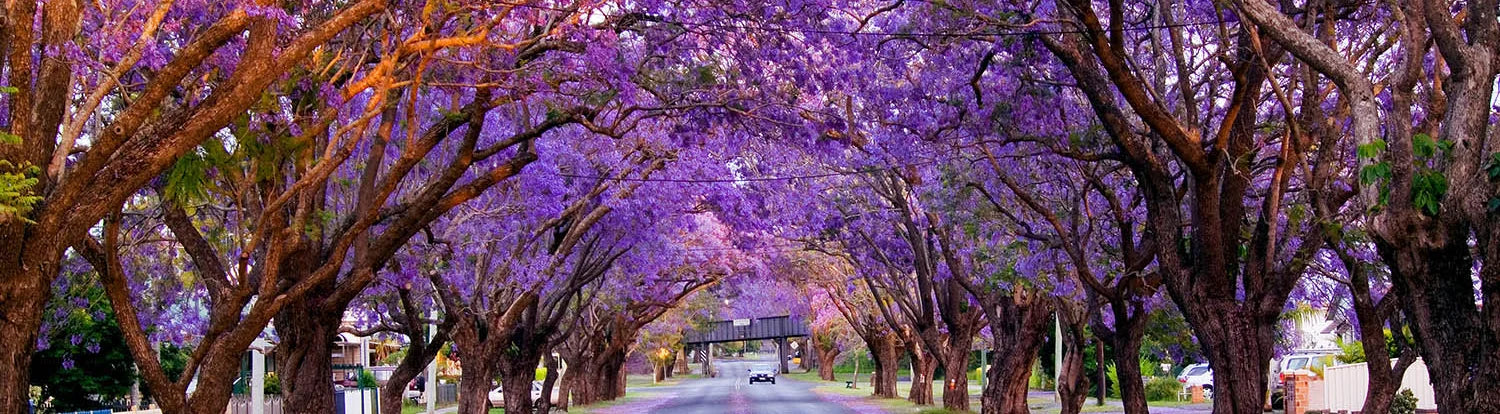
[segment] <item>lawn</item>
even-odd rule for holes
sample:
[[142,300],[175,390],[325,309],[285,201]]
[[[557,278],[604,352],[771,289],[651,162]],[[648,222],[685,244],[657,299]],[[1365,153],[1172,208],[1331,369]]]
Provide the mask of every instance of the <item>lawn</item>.
[[[417,404],[403,403],[402,414],[420,414],[426,412],[426,404]],[[439,405],[436,409],[441,410],[445,408],[455,406],[456,404]]]
[[[595,404],[570,407],[569,413],[585,414],[622,404],[627,403],[639,398],[641,395],[627,392],[626,395],[616,400],[600,402]],[[426,405],[403,404],[402,414],[422,414],[426,412]],[[490,408],[487,414],[503,414],[505,410],[502,408]],[[457,404],[451,404],[438,407],[439,410],[455,406]]]
[[[837,374],[838,381],[822,381],[816,372],[795,372],[783,375],[782,377],[815,383],[814,391],[818,393],[857,397],[890,413],[903,414],[937,414],[951,412],[940,407],[926,406],[919,406],[904,399],[910,390],[911,382],[903,381],[897,383],[897,394],[903,398],[884,399],[871,397],[867,373],[861,372],[859,378],[860,388],[854,389],[846,388],[845,382],[851,378],[851,374]],[[1056,413],[1060,411],[1054,399],[1049,396],[1028,398],[1027,403],[1034,413]],[[1116,399],[1107,399],[1104,406],[1095,405],[1095,400],[1091,397],[1082,408],[1083,413],[1121,412],[1120,401]],[[1191,406],[1189,402],[1169,401],[1154,401],[1148,403],[1149,407],[1156,408]],[[971,409],[977,412],[979,408],[979,390],[971,388],[970,397]],[[934,398],[940,401],[942,390],[934,389]],[[977,388],[977,381],[970,385]]]

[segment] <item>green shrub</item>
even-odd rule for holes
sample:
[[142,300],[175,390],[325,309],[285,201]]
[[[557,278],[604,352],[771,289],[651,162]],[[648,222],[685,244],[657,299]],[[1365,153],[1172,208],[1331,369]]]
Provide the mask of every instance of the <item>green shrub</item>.
[[264,394],[269,395],[277,395],[281,394],[281,386],[279,378],[276,373],[272,372],[270,373],[266,373],[264,380]]
[[1106,365],[1106,374],[1109,385],[1108,390],[1109,396],[1119,398],[1122,394],[1116,365],[1112,363]]
[[379,385],[377,380],[373,374],[369,371],[361,370],[358,376],[357,385],[360,388],[377,388]]
[[1142,375],[1146,377],[1156,377],[1162,375],[1159,364],[1145,358],[1141,358],[1139,361],[1140,370]]
[[1146,396],[1149,401],[1170,401],[1175,400],[1183,388],[1182,384],[1172,378],[1158,377],[1149,380],[1145,385],[1145,392]]
[[1394,414],[1415,414],[1417,405],[1417,399],[1414,394],[1410,389],[1403,389],[1395,398],[1390,407],[1389,413]]

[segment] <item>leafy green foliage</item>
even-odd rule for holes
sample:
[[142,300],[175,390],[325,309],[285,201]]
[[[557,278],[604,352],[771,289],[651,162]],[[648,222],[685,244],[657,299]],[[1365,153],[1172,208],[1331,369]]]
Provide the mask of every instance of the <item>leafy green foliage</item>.
[[33,189],[39,182],[39,178],[42,172],[39,168],[27,164],[17,165],[5,160],[0,160],[0,185],[0,221],[19,219],[31,222],[24,217],[32,212],[36,206],[43,198],[34,194]]
[[357,386],[360,388],[377,388],[379,384],[373,373],[366,370],[360,370],[357,380]]
[[208,177],[209,163],[205,157],[196,153],[188,153],[178,159],[165,173],[166,180],[163,193],[166,198],[181,205],[188,204],[193,201],[207,199],[210,185],[210,181]]
[[1428,214],[1434,216],[1438,214],[1441,203],[1448,189],[1448,182],[1446,176],[1436,171],[1421,171],[1413,179],[1413,202],[1416,207]]
[[1486,167],[1487,177],[1492,181],[1500,180],[1500,152],[1491,153],[1491,158]]
[[1381,162],[1369,165],[1361,169],[1360,174],[1360,183],[1366,185],[1378,183],[1383,183],[1391,177],[1391,165],[1387,162]]
[[1176,400],[1177,396],[1183,388],[1182,384],[1172,378],[1160,377],[1149,379],[1145,385],[1145,392],[1148,401],[1167,401]]
[[279,377],[275,372],[266,373],[264,381],[264,393],[268,395],[279,395],[282,391]]
[[399,364],[402,359],[404,359],[408,352],[409,347],[404,347],[399,350],[391,353],[381,360],[381,363],[387,365],[395,365]]
[[[60,292],[48,303],[49,311],[68,309],[66,319],[60,322],[48,334],[48,348],[34,353],[30,376],[32,385],[41,388],[40,401],[50,401],[51,410],[62,412],[103,408],[109,403],[128,394],[135,378],[134,364],[112,311],[104,297],[103,288],[95,283],[76,283],[64,292]],[[73,300],[88,300],[88,306],[78,308]]]
[[1335,341],[1341,352],[1336,357],[1339,362],[1346,364],[1351,364],[1362,363],[1367,361],[1365,353],[1361,342],[1357,341],[1345,341],[1340,338]]
[[1108,396],[1113,397],[1120,397],[1122,393],[1121,391],[1117,369],[1116,365],[1112,363],[1106,365],[1106,374],[1109,385],[1108,392]]
[[1387,148],[1387,143],[1383,140],[1377,139],[1369,143],[1359,145],[1357,149],[1357,156],[1362,159],[1372,159],[1377,158],[1379,154]]
[[1424,134],[1415,134],[1412,140],[1414,154],[1418,157],[1423,158],[1432,158],[1437,152],[1438,146],[1431,136]]
[[1394,414],[1415,414],[1417,406],[1417,399],[1413,392],[1409,389],[1403,389],[1395,398],[1390,407],[1389,413]]
[[[169,380],[176,381],[185,370],[188,359],[193,349],[189,348],[182,348],[169,344],[163,344],[159,350],[159,359],[163,370]],[[152,392],[147,383],[141,381],[140,386],[140,391],[142,395],[148,398],[152,397]]]
[[[1411,140],[1413,154],[1418,158],[1412,184],[1412,204],[1427,215],[1437,215],[1448,189],[1448,180],[1440,170],[1432,167],[1434,163],[1448,157],[1456,143],[1449,140],[1436,140],[1428,134],[1415,134]],[[1393,167],[1388,161],[1380,161],[1361,168],[1359,172],[1359,180],[1362,185],[1378,185],[1380,192],[1377,208],[1388,203],[1389,188]],[[1381,153],[1387,149],[1387,143],[1381,139],[1357,147],[1357,155],[1360,159],[1371,160],[1377,159]],[[1492,180],[1500,177],[1500,153],[1492,155],[1492,163],[1486,168]],[[1500,210],[1500,199],[1490,201],[1490,210]]]

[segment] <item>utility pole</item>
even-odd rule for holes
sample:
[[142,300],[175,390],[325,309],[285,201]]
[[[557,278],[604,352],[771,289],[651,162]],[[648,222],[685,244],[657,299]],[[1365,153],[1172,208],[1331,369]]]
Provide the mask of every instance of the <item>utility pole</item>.
[[[426,401],[426,413],[431,414],[435,414],[436,410],[436,401],[438,393],[437,384],[437,358],[435,355],[427,370],[428,374],[426,380],[426,388],[423,396]],[[430,346],[433,337],[435,336],[436,330],[435,324],[429,322],[428,326],[427,339]],[[438,313],[434,310],[430,312],[430,319],[435,321]]]
[[980,350],[981,356],[981,375],[979,379],[982,388],[986,386],[987,376],[987,372],[989,368],[988,358],[988,354],[987,350],[982,349]]
[[259,348],[252,348],[251,361],[252,359],[251,397],[250,414],[264,414],[265,410],[264,385],[265,381],[265,359],[264,350]]
[[265,359],[266,355],[274,346],[263,338],[257,338],[248,349],[251,351],[251,372],[250,389],[251,401],[249,413],[254,414],[264,414],[265,410],[265,395],[264,391],[266,367],[265,366]]
[[1107,395],[1106,391],[1107,383],[1107,377],[1104,360],[1105,354],[1103,341],[1096,337],[1095,339],[1096,351],[1096,367],[1098,378],[1097,406],[1103,406]]
[[1054,313],[1054,319],[1055,323],[1054,340],[1054,395],[1057,402],[1062,403],[1060,392],[1061,384],[1061,372],[1063,356],[1063,347],[1061,337],[1060,313]]

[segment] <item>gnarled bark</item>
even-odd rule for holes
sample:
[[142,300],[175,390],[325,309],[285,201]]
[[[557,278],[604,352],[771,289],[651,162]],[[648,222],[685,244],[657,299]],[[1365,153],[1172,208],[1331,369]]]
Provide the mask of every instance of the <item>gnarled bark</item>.
[[825,381],[835,381],[835,368],[837,358],[841,351],[831,342],[826,344],[820,343],[815,347],[816,349],[819,378]]
[[1009,414],[1028,413],[1027,395],[1030,376],[1051,319],[1052,306],[1049,300],[1037,297],[1038,293],[1020,290],[1008,293],[991,292],[980,297],[985,307],[985,313],[990,325],[992,365],[987,374],[987,381],[981,397],[981,413],[986,414]]
[[280,314],[275,323],[280,340],[277,347],[280,357],[277,362],[278,374],[281,378],[286,406],[305,409],[309,412],[331,412],[334,408],[332,357],[334,342],[342,315],[338,313],[319,312],[317,305],[308,300],[301,300],[293,303]]
[[900,343],[891,335],[880,336],[864,337],[874,364],[874,368],[871,376],[874,389],[872,395],[879,398],[897,398],[896,390]]
[[[920,348],[916,348],[914,353],[908,353],[911,360],[911,384],[907,398],[910,402],[919,405],[934,405],[933,380],[938,361],[933,355]],[[908,347],[910,351],[913,347]]]
[[1088,394],[1090,383],[1088,376],[1084,372],[1084,366],[1086,340],[1083,330],[1085,311],[1083,305],[1066,299],[1058,298],[1060,304],[1056,307],[1062,327],[1062,338],[1053,338],[1063,342],[1062,366],[1056,368],[1058,385],[1057,390],[1063,414],[1076,414],[1080,412]]

